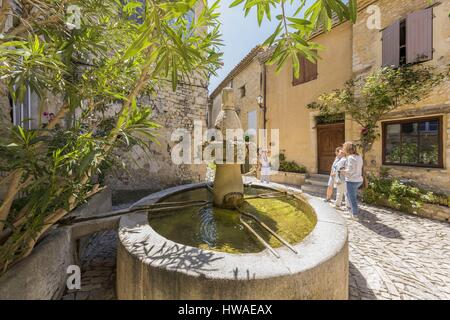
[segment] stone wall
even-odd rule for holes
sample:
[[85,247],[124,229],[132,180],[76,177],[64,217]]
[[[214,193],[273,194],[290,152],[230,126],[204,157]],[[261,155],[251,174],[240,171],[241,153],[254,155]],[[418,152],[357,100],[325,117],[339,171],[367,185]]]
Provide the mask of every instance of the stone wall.
[[9,100],[6,94],[4,89],[3,91],[1,87],[0,89],[0,119],[1,127],[0,132],[4,137],[4,134],[8,131],[11,126],[12,122],[11,121],[11,116],[10,111]]
[[153,120],[162,127],[158,130],[158,143],[151,143],[151,148],[145,152],[138,147],[134,147],[132,151],[120,155],[126,164],[125,168],[116,168],[111,171],[106,180],[108,185],[114,190],[137,190],[141,189],[158,190],[174,185],[205,180],[206,165],[174,165],[171,158],[171,150],[177,142],[171,140],[171,136],[175,129],[183,128],[193,132],[195,120],[201,121],[204,129],[206,129],[207,92],[206,83],[198,79],[194,79],[192,84],[180,84],[175,93],[169,86],[161,87],[155,97],[145,97],[141,99],[141,103],[152,106],[153,112]]
[[[445,83],[431,92],[427,98],[414,105],[405,105],[388,116],[383,120],[399,120],[425,116],[443,116],[443,144],[444,168],[436,169],[401,166],[389,166],[393,175],[404,178],[413,179],[418,183],[436,190],[450,193],[450,83]],[[382,32],[378,30],[371,30],[365,25],[370,14],[363,9],[359,14],[357,22],[353,27],[353,70],[354,76],[363,76],[380,68],[382,64]],[[450,62],[450,50],[448,42],[449,37],[448,20],[448,13],[450,9],[450,1],[442,1],[432,9],[434,15],[433,24],[433,60],[425,63],[427,65],[434,65],[440,70],[445,70]],[[398,1],[380,0],[378,1],[358,1],[361,9],[363,5],[372,4],[377,5],[381,10],[381,27],[385,28],[398,19],[405,18],[408,13],[423,9],[430,5],[430,1],[424,0]],[[367,155],[366,164],[366,169],[370,171],[378,171],[382,164],[382,139],[377,139],[372,151]],[[350,119],[346,119],[346,140],[355,140],[359,139],[360,127]]]
[[[76,240],[83,234],[92,233],[101,229],[101,220],[97,220],[93,222],[86,222],[85,225],[77,225],[74,231],[72,226],[62,227],[56,228],[49,232],[36,246],[31,254],[26,258],[13,267],[0,277],[0,300],[8,300],[12,299],[27,300],[40,300],[59,299],[62,295],[66,287],[67,271],[68,266],[73,265],[77,263],[78,249],[82,248],[83,244],[77,247]],[[78,218],[83,217],[87,217],[98,216],[111,210],[111,191],[105,190],[91,197],[88,202],[73,211],[70,215]]]
[[[248,116],[249,112],[257,111],[257,128],[263,128],[263,112],[257,103],[257,97],[263,94],[263,91],[261,77],[262,67],[257,55],[247,66],[233,77],[232,83],[228,84],[228,87],[232,85],[235,105],[244,131],[248,129]],[[217,96],[213,97],[211,115],[211,121],[209,127],[213,127],[216,119],[221,109],[221,92]],[[240,88],[245,86],[245,96],[241,98],[241,92]]]
[[13,267],[5,274],[0,279],[0,300],[43,300],[58,299],[63,294],[67,277],[67,267],[75,263],[75,247],[71,240],[71,229],[66,227],[57,229],[52,232],[41,241],[34,249],[30,256],[23,260]]
[[422,208],[419,209],[418,215],[432,219],[441,221],[450,222],[450,208],[448,207],[441,206],[428,204],[424,204]]
[[[269,178],[271,182],[285,184],[292,186],[297,186],[299,187],[305,184],[306,177],[307,175],[306,174],[287,172],[283,172],[279,171],[277,172],[273,172],[270,176]],[[260,178],[260,175],[258,175],[258,178]]]
[[[176,142],[170,140],[174,129],[183,128],[193,132],[194,120],[201,121],[204,129],[206,129],[206,115],[208,107],[208,99],[207,80],[193,74],[190,79],[178,84],[178,89],[174,93],[169,82],[162,84],[155,96],[142,98],[141,103],[149,105],[153,108],[153,120],[162,127],[158,130],[158,143],[152,143],[150,150],[145,152],[136,146],[132,151],[120,155],[127,167],[123,168],[114,168],[106,178],[107,184],[113,191],[122,190],[159,190],[175,185],[201,181],[205,180],[206,165],[175,165],[171,159],[171,151]],[[203,7],[203,2],[198,0],[195,10],[195,17],[199,16]]]

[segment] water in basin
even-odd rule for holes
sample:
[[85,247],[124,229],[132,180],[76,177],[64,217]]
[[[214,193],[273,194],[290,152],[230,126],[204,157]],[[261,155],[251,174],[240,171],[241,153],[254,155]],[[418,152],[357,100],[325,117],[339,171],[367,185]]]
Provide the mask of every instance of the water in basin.
[[[202,208],[196,207],[176,210],[173,214],[153,216],[149,215],[149,223],[154,230],[164,237],[178,243],[199,248],[230,253],[254,253],[266,249],[239,221],[240,212],[207,206]],[[300,243],[312,230],[316,223],[316,215],[309,210],[302,210],[302,204],[299,200],[292,198],[267,199],[257,198],[246,200],[242,209],[256,216],[279,235],[292,244]],[[211,194],[205,187],[172,195],[163,199],[162,202],[197,200],[211,200]],[[265,241],[275,248],[282,246],[280,242],[251,219],[244,218],[247,223],[252,226]],[[266,189],[246,188],[245,192],[246,196],[270,192]]]

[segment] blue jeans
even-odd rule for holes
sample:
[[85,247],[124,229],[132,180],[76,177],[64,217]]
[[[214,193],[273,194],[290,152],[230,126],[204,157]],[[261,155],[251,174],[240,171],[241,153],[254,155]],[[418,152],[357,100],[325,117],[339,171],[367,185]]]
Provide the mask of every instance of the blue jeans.
[[358,208],[357,193],[359,188],[362,184],[362,182],[346,182],[346,189],[347,187],[346,195],[351,207],[351,211],[353,215],[357,215],[359,213]]

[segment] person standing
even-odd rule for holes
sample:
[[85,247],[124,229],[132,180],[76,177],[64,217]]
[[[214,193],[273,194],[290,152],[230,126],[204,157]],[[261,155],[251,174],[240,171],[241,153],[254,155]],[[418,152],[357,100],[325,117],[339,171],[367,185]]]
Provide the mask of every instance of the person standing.
[[335,182],[336,170],[336,165],[340,159],[338,156],[340,151],[342,148],[343,147],[338,147],[337,149],[336,147],[335,153],[336,157],[332,165],[330,175],[328,182],[326,197],[325,202],[331,202],[331,199],[333,195]]
[[335,168],[335,185],[334,185],[337,191],[336,192],[336,198],[335,207],[340,210],[341,210],[342,202],[345,196],[345,199],[348,207],[348,200],[346,195],[346,184],[344,175],[342,171],[343,170],[345,170],[347,159],[344,152],[343,148],[339,148],[339,154],[338,156],[339,160],[336,165]]
[[357,153],[357,148],[355,144],[351,142],[346,142],[343,146],[344,152],[346,156],[347,160],[345,169],[342,172],[344,173],[345,177],[347,193],[346,194],[348,198],[350,206],[351,212],[353,218],[357,217],[359,213],[358,204],[357,193],[360,186],[362,185],[363,181],[362,171],[363,167],[363,160],[361,156]]
[[264,183],[269,183],[270,167],[270,163],[268,155],[268,151],[265,149],[264,148],[261,152],[259,160],[261,165],[261,181]]

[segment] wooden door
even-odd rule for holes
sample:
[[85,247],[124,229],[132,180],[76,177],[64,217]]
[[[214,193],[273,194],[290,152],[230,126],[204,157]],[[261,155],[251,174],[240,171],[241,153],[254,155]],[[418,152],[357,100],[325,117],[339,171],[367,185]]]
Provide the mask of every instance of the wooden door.
[[333,163],[335,158],[335,150],[338,146],[342,146],[345,141],[345,123],[334,123],[336,124],[318,125],[317,128],[318,154],[318,169],[319,173],[325,174],[329,174]]

